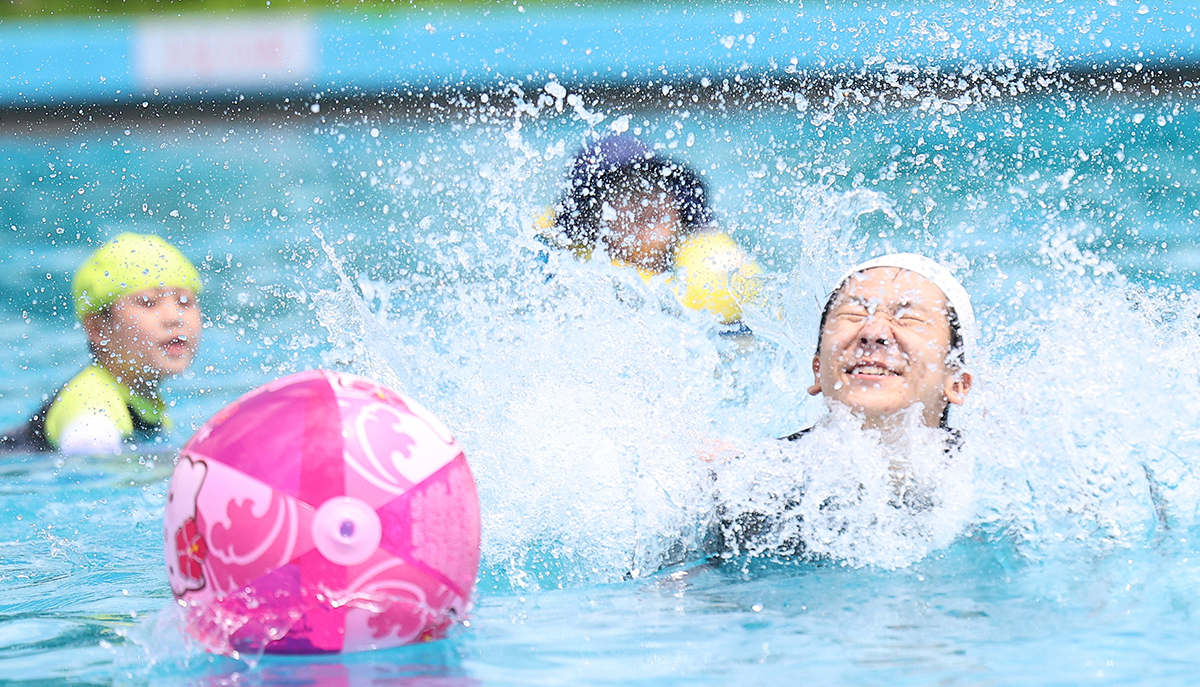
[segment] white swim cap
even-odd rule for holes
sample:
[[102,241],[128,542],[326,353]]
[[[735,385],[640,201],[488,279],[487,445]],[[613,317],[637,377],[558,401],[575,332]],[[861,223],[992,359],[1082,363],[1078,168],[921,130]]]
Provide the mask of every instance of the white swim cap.
[[977,339],[976,322],[969,295],[963,286],[946,267],[927,257],[912,253],[895,253],[874,258],[857,265],[842,276],[831,294],[836,292],[852,274],[879,267],[891,267],[909,270],[926,278],[941,290],[957,316],[959,331],[965,345],[972,345]]

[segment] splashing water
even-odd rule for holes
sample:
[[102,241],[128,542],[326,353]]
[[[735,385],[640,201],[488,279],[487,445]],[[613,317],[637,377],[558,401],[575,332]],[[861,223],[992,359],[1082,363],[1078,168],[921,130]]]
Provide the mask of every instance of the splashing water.
[[[477,635],[464,633],[462,653],[515,655],[551,637],[569,637],[574,652],[620,622],[624,638],[661,627],[698,680],[713,680],[713,662],[749,666],[778,659],[780,637],[820,637],[838,649],[815,648],[832,666],[851,645],[892,647],[853,654],[863,666],[919,654],[932,674],[952,675],[1039,655],[1048,666],[1062,651],[1059,635],[1098,647],[1131,617],[1143,633],[1130,658],[1191,632],[1196,567],[1200,386],[1194,363],[1200,317],[1193,250],[1200,108],[1190,93],[1083,98],[1064,89],[1015,89],[1012,101],[989,95],[987,78],[970,73],[970,88],[951,99],[921,83],[838,91],[808,100],[764,89],[752,110],[713,96],[654,109],[575,97],[560,114],[551,103],[461,108],[436,121],[387,120],[380,112],[328,120],[311,129],[278,124],[135,133],[150,155],[125,157],[102,146],[123,133],[87,129],[40,143],[4,139],[15,169],[5,223],[41,229],[5,234],[4,306],[17,326],[5,334],[4,418],[14,424],[56,383],[55,370],[85,356],[63,284],[92,241],[124,229],[165,232],[205,264],[208,328],[196,368],[170,387],[184,432],[263,379],[317,364],[348,368],[407,390],[453,427],[466,448],[481,489],[485,545]],[[53,674],[105,681],[112,668],[144,684],[146,657],[170,666],[161,682],[212,668],[217,685],[235,668],[176,646],[153,622],[171,625],[159,563],[163,474],[134,460],[108,471],[77,461],[25,463],[8,468],[13,560],[27,578],[4,594],[14,614],[62,610],[40,645],[26,616],[12,621],[33,639],[17,648],[44,657],[111,641]],[[950,423],[963,431],[962,446],[947,453],[941,435],[913,428],[903,457],[806,394],[819,312],[832,280],[858,258],[893,250],[921,251],[955,267],[974,297],[984,336],[969,360],[977,385]],[[551,252],[535,240],[534,218],[557,197],[568,159],[585,140],[614,123],[705,173],[720,223],[765,267],[764,298],[748,309],[753,340],[721,339],[705,317],[681,311],[665,284]],[[736,524],[766,533],[715,573],[678,578],[677,562],[697,563]],[[83,204],[72,192],[124,167],[139,175],[102,207]],[[707,664],[681,648],[700,633],[663,618],[713,618]],[[48,165],[69,162],[78,179],[38,181]],[[66,583],[83,577],[82,595],[56,606]],[[634,680],[655,674],[644,660],[620,674]],[[803,443],[774,440],[817,423]],[[899,598],[881,611],[868,588]],[[458,667],[457,647],[429,660]],[[637,587],[604,584],[655,574]],[[363,665],[317,670],[358,676]],[[269,664],[252,681],[289,672]],[[931,641],[894,628],[930,628]],[[613,612],[580,616],[594,602]]]
[[[480,150],[463,164],[482,166],[497,182],[488,186],[482,229],[470,237],[424,238],[426,267],[412,279],[343,281],[338,291],[320,295],[319,317],[344,352],[339,357],[365,374],[393,378],[425,398],[462,433],[480,477],[485,510],[485,567],[499,580],[555,586],[635,577],[705,550],[720,514],[793,512],[771,547],[745,553],[775,556],[800,540],[807,555],[857,565],[904,567],[972,532],[1015,540],[1021,553],[1035,559],[1080,547],[1139,546],[1171,523],[1190,528],[1194,486],[1180,450],[1190,438],[1187,401],[1163,413],[1162,398],[1197,398],[1194,381],[1180,380],[1177,365],[1196,333],[1178,323],[1191,321],[1190,298],[1178,291],[1136,286],[1095,249],[1096,228],[1051,221],[1027,264],[1009,267],[997,257],[1017,236],[963,255],[930,234],[925,221],[906,231],[906,209],[881,192],[796,185],[755,240],[759,259],[787,263],[766,279],[766,297],[747,314],[757,339],[740,345],[720,340],[703,318],[681,313],[662,284],[647,284],[615,268],[555,254],[541,260],[528,218],[537,213],[523,189],[557,188],[553,179],[566,146],[534,149],[527,128],[484,155]],[[862,255],[898,247],[932,254],[958,269],[981,302],[985,338],[972,360],[979,385],[956,421],[966,436],[961,450],[945,454],[934,438],[913,437],[919,448],[906,470],[918,501],[896,500],[895,463],[874,438],[827,418],[813,434],[811,451],[753,442],[794,431],[826,416],[823,402],[805,396],[819,310],[833,278]],[[714,469],[701,459],[713,439],[744,447],[745,457]],[[859,495],[834,507],[817,507],[847,490]],[[980,227],[974,223],[943,234],[968,237]]]
[[849,410],[836,404],[800,442],[770,441],[755,445],[744,457],[716,465],[725,555],[792,556],[831,560],[855,566],[874,565],[887,568],[904,567],[953,542],[970,521],[973,501],[972,466],[970,459],[948,445],[945,431],[921,426],[918,413],[908,413],[900,443],[885,443],[876,431],[862,431]]

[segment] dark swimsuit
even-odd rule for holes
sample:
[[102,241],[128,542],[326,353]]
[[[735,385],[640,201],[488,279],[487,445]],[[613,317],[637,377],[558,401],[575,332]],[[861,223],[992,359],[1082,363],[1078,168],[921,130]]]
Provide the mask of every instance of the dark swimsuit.
[[[718,522],[711,532],[709,539],[711,543],[708,549],[718,555],[729,552],[744,552],[749,550],[752,543],[769,528],[774,518],[785,514],[793,508],[799,505],[799,501],[804,495],[802,489],[794,499],[789,499],[781,513],[771,515],[755,512],[741,513],[732,520],[728,518],[722,506],[718,504]],[[788,539],[775,548],[775,554],[786,557],[803,555],[807,548],[805,541],[798,539]],[[955,428],[943,427],[949,436],[946,447],[947,453],[960,447],[962,443],[962,433]],[[796,442],[811,432],[813,427],[809,427],[777,440],[781,441]],[[713,474],[714,481],[717,475]]]
[[[0,434],[0,453],[16,454],[43,453],[56,451],[55,447],[51,444],[46,432],[46,419],[52,407],[59,401],[60,390],[48,401],[24,424],[10,429]],[[125,438],[139,444],[146,441],[151,441],[161,434],[164,424],[151,422],[142,417],[141,413],[133,404],[125,404],[133,425],[133,434]]]

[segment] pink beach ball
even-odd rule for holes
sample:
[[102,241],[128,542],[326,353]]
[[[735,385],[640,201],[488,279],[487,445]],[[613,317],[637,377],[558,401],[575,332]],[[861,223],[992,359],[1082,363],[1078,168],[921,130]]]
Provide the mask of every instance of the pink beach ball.
[[467,612],[479,564],[480,520],[476,487],[461,446],[446,427],[412,399],[365,378],[320,370],[294,374],[266,385],[233,402],[206,423],[183,448],[169,486],[165,517],[165,550],[170,586],[185,614],[187,631],[211,651],[232,655],[259,653],[330,653],[382,648],[439,638]]

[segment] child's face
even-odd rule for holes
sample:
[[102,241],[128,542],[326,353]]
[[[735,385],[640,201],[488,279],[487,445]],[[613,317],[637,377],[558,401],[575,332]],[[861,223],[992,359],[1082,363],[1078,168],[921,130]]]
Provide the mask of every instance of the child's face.
[[100,344],[105,352],[105,358],[115,363],[129,378],[125,381],[144,380],[156,380],[181,373],[191,364],[198,348],[201,325],[200,311],[195,294],[188,289],[161,288],[146,290],[125,296],[112,305],[107,318],[103,318],[100,327],[103,335]]
[[683,225],[673,199],[649,194],[635,194],[631,197],[614,199],[602,215],[601,222],[604,238],[611,256],[623,262],[656,272],[662,272],[669,267],[671,247]]
[[919,403],[923,406],[925,423],[937,427],[946,403],[961,403],[971,385],[971,375],[952,368],[947,363],[951,342],[947,301],[939,288],[926,278],[907,270],[878,267],[848,277],[829,314],[813,366],[816,379],[810,392],[843,403],[867,419],[870,427]]

